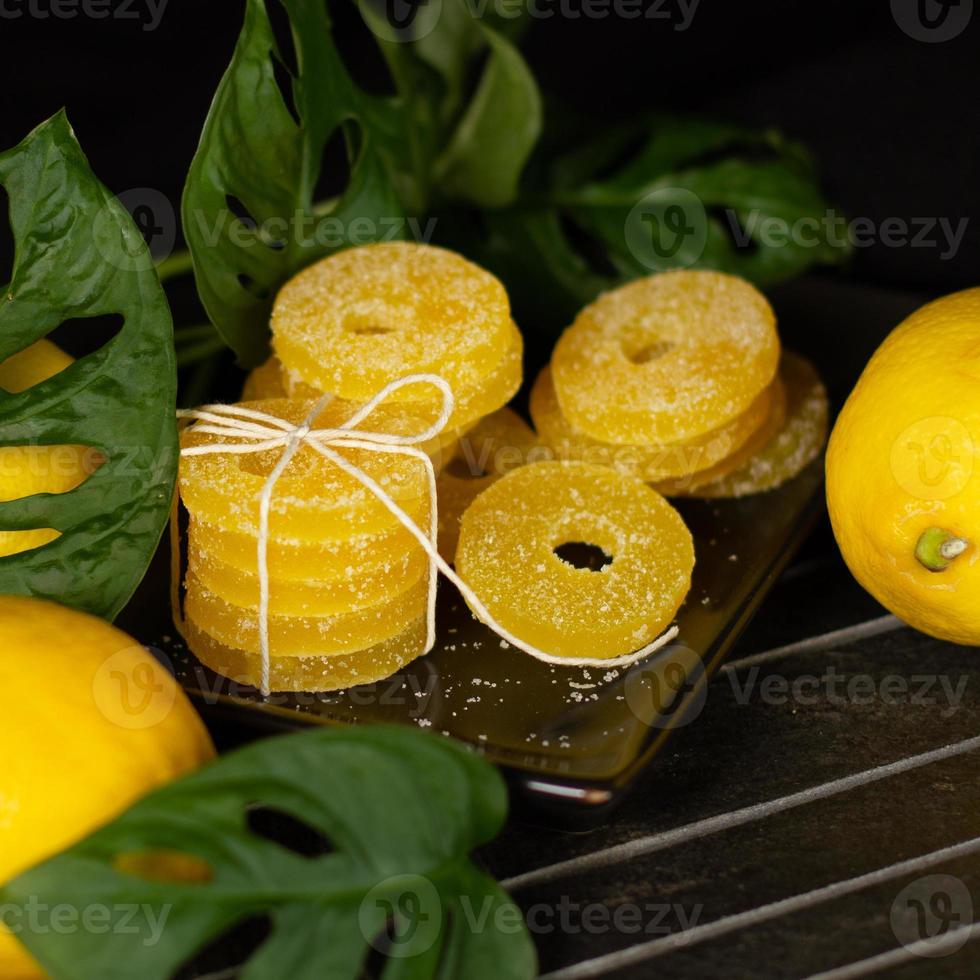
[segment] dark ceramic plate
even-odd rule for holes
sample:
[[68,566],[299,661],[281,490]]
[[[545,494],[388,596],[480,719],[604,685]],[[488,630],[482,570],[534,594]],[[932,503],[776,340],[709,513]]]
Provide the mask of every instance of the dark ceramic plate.
[[[601,820],[675,729],[693,721],[706,695],[706,684],[822,508],[822,473],[816,462],[793,481],[775,491],[735,501],[683,501],[679,506],[695,538],[697,559],[692,590],[678,616],[679,638],[648,660],[624,671],[551,667],[506,646],[472,616],[450,584],[441,583],[438,643],[433,651],[387,681],[333,693],[260,696],[253,688],[238,686],[203,667],[176,637],[166,608],[137,596],[121,624],[169,658],[183,685],[206,713],[232,713],[236,721],[265,729],[295,728],[310,724],[389,723],[415,725],[469,742],[506,770],[518,804],[530,804],[540,817],[559,823],[587,825]],[[167,593],[168,557],[164,548],[145,584],[157,597]]]

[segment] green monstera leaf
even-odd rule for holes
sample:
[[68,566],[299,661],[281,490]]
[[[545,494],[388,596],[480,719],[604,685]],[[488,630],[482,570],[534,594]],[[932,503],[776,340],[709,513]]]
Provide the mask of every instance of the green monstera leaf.
[[[506,816],[506,788],[491,765],[456,743],[408,729],[365,728],[310,732],[263,741],[229,755],[210,766],[146,797],[114,822],[58,856],[21,875],[0,891],[6,922],[55,980],[165,980],[233,926],[267,916],[269,933],[236,974],[244,980],[356,980],[370,955],[381,959],[383,980],[458,978],[469,980],[528,980],[536,974],[535,954],[520,913],[498,885],[469,861],[468,851],[496,836]],[[277,843],[264,820],[263,834],[256,832],[258,814],[272,815],[313,831],[302,854]],[[103,928],[47,928],[43,917],[30,909],[74,910],[80,923],[97,908]],[[194,867],[193,882],[181,883],[170,869]]]
[[[279,50],[264,0],[247,0],[245,23],[229,67],[218,88],[186,183],[182,207],[184,232],[193,258],[197,289],[210,318],[244,366],[256,366],[268,352],[268,313],[276,290],[290,274],[331,251],[351,243],[354,230],[368,239],[397,231],[404,212],[391,175],[391,160],[403,156],[402,135],[383,98],[366,95],[353,83],[337,51],[323,0],[284,0],[296,48],[299,76],[286,78],[286,92],[278,82],[291,58]],[[343,132],[350,166],[350,181],[341,196],[329,204],[329,225],[315,209],[314,199],[328,141],[339,128]]]
[[477,235],[459,240],[458,245],[499,273],[510,286],[516,304],[536,323],[556,332],[601,291],[636,277],[671,268],[716,268],[766,286],[792,276],[815,264],[837,264],[849,254],[826,235],[829,206],[820,192],[813,166],[803,149],[772,132],[690,118],[658,117],[617,127],[538,166],[535,184],[516,206],[487,213]]
[[[540,133],[540,101],[534,79],[507,35],[516,29],[495,30],[475,17],[464,0],[442,0],[424,36],[416,40],[387,23],[384,5],[362,0],[359,8],[390,68],[398,91],[394,96],[368,94],[353,81],[339,55],[324,0],[281,0],[291,26],[299,75],[284,78],[289,57],[278,47],[266,5],[280,0],[247,0],[245,23],[231,63],[218,89],[184,188],[183,226],[193,260],[198,291],[210,318],[244,366],[254,366],[268,354],[268,317],[275,292],[293,273],[340,248],[395,237],[422,236],[431,199],[441,195],[484,205],[508,204],[514,199],[522,170]],[[315,200],[323,175],[325,147],[338,129],[344,133],[350,177],[346,189],[332,200]],[[489,53],[471,102],[464,105],[465,74],[482,51]]]
[[176,372],[171,315],[149,253],[129,214],[94,176],[63,112],[37,128],[18,146],[0,155],[0,180],[8,194],[16,252],[10,282],[0,290],[0,361],[21,351],[70,320],[77,334],[86,335],[86,324],[108,316],[121,319],[122,326],[112,338],[53,377],[17,394],[0,391],[0,445],[78,445],[90,447],[106,460],[80,487],[63,494],[38,494],[0,504],[0,530],[55,528],[61,536],[43,547],[0,559],[0,592],[43,596],[112,619],[141,580],[168,517],[177,467]]

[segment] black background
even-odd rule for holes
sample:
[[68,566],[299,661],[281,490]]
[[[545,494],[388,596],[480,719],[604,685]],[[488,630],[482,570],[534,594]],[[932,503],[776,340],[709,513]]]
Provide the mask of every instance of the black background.
[[[700,0],[689,29],[679,32],[669,20],[557,16],[535,22],[525,42],[526,53],[545,90],[612,117],[647,109],[691,111],[779,127],[815,150],[828,198],[849,216],[873,220],[926,218],[971,219],[964,243],[954,257],[943,256],[943,247],[889,247],[879,244],[859,250],[846,274],[867,282],[936,294],[976,284],[980,277],[980,9],[958,39],[928,44],[905,35],[885,2],[767,0],[754,3]],[[80,14],[71,19],[32,16],[29,3],[46,11],[55,0],[0,0],[0,65],[4,108],[0,118],[0,146],[11,146],[63,104],[99,177],[118,194],[132,188],[157,188],[175,203],[214,89],[228,61],[244,14],[242,0],[169,0],[157,28],[150,31],[146,0],[125,5],[132,16],[96,20]],[[345,47],[356,60],[366,40],[351,27],[352,5],[341,0]],[[9,262],[9,235],[4,222],[0,228],[0,257]],[[574,11],[579,0],[566,0],[562,9]],[[662,9],[676,13],[677,3],[671,0]]]

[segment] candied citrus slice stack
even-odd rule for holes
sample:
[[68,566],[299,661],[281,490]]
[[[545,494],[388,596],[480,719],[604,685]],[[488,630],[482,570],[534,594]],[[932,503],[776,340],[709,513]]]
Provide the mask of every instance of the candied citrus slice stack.
[[[328,691],[377,682],[390,676],[423,653],[427,636],[426,622],[423,615],[397,635],[362,650],[332,655],[272,657],[270,662],[269,683],[271,691]],[[185,638],[198,659],[212,670],[239,683],[260,687],[262,676],[261,658],[257,653],[225,646],[191,620],[185,622]]]
[[732,453],[706,469],[670,480],[660,481],[655,484],[657,490],[667,496],[697,495],[697,489],[727,476],[738,469],[760,452],[781,429],[786,421],[787,407],[786,386],[780,377],[770,387],[772,395],[768,412],[762,423],[750,437],[748,441]]
[[819,455],[826,442],[828,428],[829,406],[826,390],[814,366],[798,355],[784,350],[780,370],[786,393],[786,406],[782,421],[758,449],[725,474],[692,488],[689,495],[708,498],[736,498],[773,489],[793,478]]
[[439,552],[447,562],[453,563],[459,534],[459,522],[464,512],[481,492],[506,473],[529,462],[538,444],[536,434],[518,414],[509,408],[503,408],[481,420],[470,432],[461,438],[456,455],[438,477],[437,484],[439,511]]
[[[509,339],[507,348],[499,361],[486,377],[475,383],[453,388],[455,409],[447,425],[446,440],[470,428],[480,420],[504,405],[516,394],[523,380],[523,338],[515,323],[509,324]],[[282,367],[278,382],[269,381],[270,387],[275,384],[293,398],[320,398],[323,393],[303,380],[297,371]],[[433,389],[429,386],[407,386],[405,400],[427,403],[433,402]],[[267,364],[257,371],[266,371]]]
[[[291,380],[290,375],[275,357],[271,357],[249,374],[242,389],[242,402],[287,398],[314,403],[320,400],[326,394],[300,381]],[[458,439],[457,431],[447,428],[420,449],[426,450],[436,469],[440,469],[453,457]],[[441,407],[435,399],[421,399],[417,405],[420,429],[433,422],[439,414]],[[335,411],[351,416],[360,408],[359,404],[337,398]],[[514,391],[520,387],[521,381],[519,373]],[[426,385],[427,390],[431,393],[433,387]]]
[[609,466],[652,483],[689,476],[713,467],[748,443],[770,415],[772,403],[777,394],[775,382],[763,390],[745,411],[727,424],[686,442],[662,446],[618,445],[602,442],[575,430],[562,413],[555,391],[550,367],[546,366],[538,375],[530,395],[530,412],[541,442],[554,451],[555,458],[584,461]]
[[[377,532],[391,527],[397,519],[363,484],[307,445],[299,450],[276,485],[270,508],[270,531],[271,535],[322,541]],[[201,520],[234,530],[251,531],[258,527],[260,497],[266,481],[282,455],[281,447],[258,453],[220,453],[183,457],[179,475],[180,495],[188,511]],[[421,462],[405,455],[344,448],[344,457],[371,477],[400,505],[410,509],[428,498],[428,476]],[[399,435],[415,434],[426,427],[416,411],[388,403],[379,405],[361,427]],[[258,410],[298,426],[309,414],[315,403],[284,399],[246,403],[239,407]],[[342,402],[329,402],[315,418],[313,428],[336,428],[351,418],[351,406]],[[184,448],[227,442],[227,437],[203,433],[200,426],[191,426],[183,431],[180,445]]]
[[[481,384],[500,363],[513,339],[509,300],[503,286],[494,276],[453,252],[433,246],[406,242],[390,242],[343,250],[316,263],[289,280],[276,297],[271,320],[274,348],[281,362],[313,388],[355,401],[366,401],[393,380],[415,373],[440,374],[455,391]],[[394,395],[399,401],[432,397],[431,392],[406,388]]]
[[[427,570],[428,562],[421,549],[415,548],[396,558],[350,569],[349,574],[326,578],[318,578],[324,572],[317,568],[301,579],[278,578],[270,592],[270,612],[274,614],[305,617],[334,615],[369,608],[405,592],[420,581]],[[206,551],[203,541],[191,536],[188,547],[188,569],[207,590],[235,606],[246,608],[258,608],[260,601],[260,587],[257,572],[244,571],[222,561]],[[253,567],[257,556],[253,547]]]
[[[400,594],[388,597],[384,601],[364,608],[332,615],[307,616],[273,613],[268,617],[270,653],[272,657],[293,656],[323,656],[356,652],[400,634],[424,612],[428,586],[427,580],[421,580]],[[244,650],[259,650],[259,620],[256,608],[237,606],[208,590],[192,572],[188,572],[185,581],[186,591],[184,605],[187,617],[223,645]]]
[[662,446],[688,441],[725,425],[746,411],[776,375],[780,347],[773,312],[765,298],[747,281],[712,271],[676,270],[637,280],[603,295],[582,311],[560,338],[552,358],[553,382],[563,415],[578,432],[611,444]]
[[[462,518],[455,567],[498,623],[521,640],[557,656],[611,658],[628,654],[651,642],[669,626],[689,590],[694,562],[692,538],[679,514],[662,496],[638,479],[606,467],[577,462],[542,462],[525,465],[500,478],[476,498]],[[558,555],[561,547],[575,542],[599,548],[609,560],[600,570],[574,566]]]
[[[406,560],[409,553],[418,549],[416,539],[398,522],[377,534],[359,535],[331,540],[313,541],[283,537],[270,537],[267,549],[267,567],[272,580],[292,583],[310,580],[323,581],[349,577],[361,570],[383,577],[385,567]],[[187,539],[194,540],[204,553],[225,565],[250,575],[257,575],[257,526],[246,533],[228,530],[191,516]],[[405,513],[426,533],[429,526],[429,503],[427,499]]]

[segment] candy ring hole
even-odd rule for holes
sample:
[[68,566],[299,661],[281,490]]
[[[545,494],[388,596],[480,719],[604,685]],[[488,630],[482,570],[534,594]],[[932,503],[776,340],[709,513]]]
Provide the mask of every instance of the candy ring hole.
[[638,347],[624,342],[623,346],[626,357],[635,364],[645,364],[659,359],[671,351],[676,346],[673,342],[666,340],[654,340],[654,341],[642,344]]
[[613,557],[598,545],[581,541],[570,541],[553,548],[555,554],[559,559],[575,568],[597,572],[612,563]]
[[386,336],[396,332],[396,326],[389,323],[382,322],[387,318],[383,316],[379,318],[376,313],[364,312],[352,314],[345,318],[343,326],[348,333],[358,336],[370,337],[375,336]]

